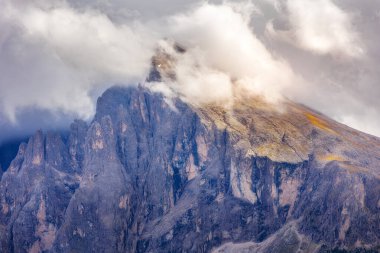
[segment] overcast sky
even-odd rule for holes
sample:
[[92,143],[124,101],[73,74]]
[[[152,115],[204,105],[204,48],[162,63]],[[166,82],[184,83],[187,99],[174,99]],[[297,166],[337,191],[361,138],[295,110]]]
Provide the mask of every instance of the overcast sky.
[[178,62],[177,72],[178,84],[167,84],[189,99],[201,101],[216,100],[224,101],[231,98],[238,86],[276,101],[282,97],[287,97],[316,109],[338,121],[365,132],[380,136],[380,30],[380,1],[366,0],[272,0],[240,1],[130,0],[71,0],[67,1],[49,0],[0,0],[0,142],[12,137],[31,133],[37,129],[64,128],[75,118],[89,119],[93,116],[96,97],[105,89],[114,84],[135,85],[145,79],[150,67],[150,60],[158,45],[165,47],[163,39],[179,42],[189,50]]

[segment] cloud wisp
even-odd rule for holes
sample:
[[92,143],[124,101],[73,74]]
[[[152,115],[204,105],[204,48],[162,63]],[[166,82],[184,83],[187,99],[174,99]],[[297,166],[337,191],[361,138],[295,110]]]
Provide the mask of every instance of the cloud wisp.
[[328,54],[349,57],[359,57],[364,54],[364,50],[361,46],[361,42],[352,24],[352,14],[345,12],[330,0],[317,0],[313,1],[295,0],[287,0],[280,3],[276,2],[276,8],[281,12],[282,11],[288,27],[283,30],[276,30],[272,22],[268,23],[267,31],[272,37],[293,43],[295,42],[298,47],[316,54]]

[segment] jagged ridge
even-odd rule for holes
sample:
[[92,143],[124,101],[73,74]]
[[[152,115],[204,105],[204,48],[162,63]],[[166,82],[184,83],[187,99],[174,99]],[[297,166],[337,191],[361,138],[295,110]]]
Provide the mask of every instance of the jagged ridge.
[[279,242],[288,243],[290,237],[293,251],[315,252],[336,248],[351,250],[357,248],[378,249],[380,242],[380,182],[379,178],[380,142],[377,138],[357,132],[333,121],[303,106],[287,102],[285,111],[281,112],[257,98],[246,98],[238,101],[228,110],[217,105],[208,105],[198,108],[174,98],[170,103],[161,95],[144,88],[125,88],[115,87],[108,90],[98,99],[97,112],[93,122],[89,124],[79,121],[73,122],[68,138],[63,138],[58,134],[37,132],[27,143],[21,145],[18,153],[0,182],[0,234],[1,252],[208,252],[213,249],[222,252],[230,247],[229,241],[241,249],[256,247],[257,252],[265,252],[269,249],[281,249]]

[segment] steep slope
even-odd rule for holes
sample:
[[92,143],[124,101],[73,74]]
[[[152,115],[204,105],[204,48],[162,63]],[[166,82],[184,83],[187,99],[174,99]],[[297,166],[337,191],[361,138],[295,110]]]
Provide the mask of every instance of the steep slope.
[[380,245],[380,142],[378,138],[355,131],[307,108],[289,101],[281,104],[281,110],[257,98],[247,97],[239,99],[232,107],[227,108],[213,104],[197,107],[175,98],[170,99],[145,87],[131,88],[114,87],[108,90],[98,99],[97,112],[93,121],[88,125],[80,120],[73,123],[68,138],[58,134],[37,132],[27,143],[20,146],[18,154],[2,177],[0,185],[0,228],[1,252],[267,252],[323,252],[337,248],[349,251],[359,249],[376,252]]
[[0,168],[3,168],[3,170],[1,170],[0,169],[0,174],[4,173],[2,172],[9,167],[10,163],[16,155],[19,147],[20,143],[27,140],[27,138],[15,138],[14,140],[2,142],[0,145]]

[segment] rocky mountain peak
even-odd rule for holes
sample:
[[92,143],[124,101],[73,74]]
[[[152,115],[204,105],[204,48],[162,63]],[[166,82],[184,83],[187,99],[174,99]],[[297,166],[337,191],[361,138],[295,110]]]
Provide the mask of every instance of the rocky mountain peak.
[[256,97],[241,98],[230,108],[211,103],[200,107],[191,105],[176,97],[167,98],[163,94],[152,91],[148,85],[135,88],[112,87],[98,99],[96,115],[90,124],[78,120],[72,124],[68,135],[38,132],[20,147],[17,155],[0,180],[0,252],[285,252],[328,252],[334,249],[377,251],[380,241],[380,193],[380,142],[378,138],[355,131],[306,107],[289,101],[284,102],[285,110],[279,110]]
[[175,69],[177,60],[182,54],[186,53],[186,49],[181,45],[175,42],[169,41],[163,41],[158,47],[155,54],[152,58],[151,67],[150,73],[147,79],[148,82],[172,81],[176,81],[176,76]]

